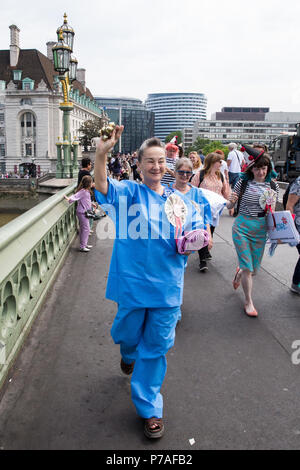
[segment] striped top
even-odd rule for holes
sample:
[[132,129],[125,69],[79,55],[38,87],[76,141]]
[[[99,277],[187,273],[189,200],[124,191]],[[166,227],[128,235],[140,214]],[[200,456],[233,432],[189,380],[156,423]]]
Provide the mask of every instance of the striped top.
[[[168,172],[166,172],[161,180],[161,184],[168,185],[171,183],[175,182],[175,177],[171,176]],[[175,171],[175,166],[177,159],[170,158],[166,157],[166,166],[170,169],[174,171]]]
[[[265,182],[261,183],[252,180],[248,182],[248,183],[245,191],[241,199],[239,213],[248,216],[252,217],[256,217],[260,216],[264,212],[263,208],[259,205],[259,200],[262,194],[268,189],[272,189],[270,183]],[[234,187],[233,191],[239,195],[241,190],[243,180],[239,178],[239,180]],[[278,183],[274,181],[276,188],[277,199],[278,199],[279,189]]]

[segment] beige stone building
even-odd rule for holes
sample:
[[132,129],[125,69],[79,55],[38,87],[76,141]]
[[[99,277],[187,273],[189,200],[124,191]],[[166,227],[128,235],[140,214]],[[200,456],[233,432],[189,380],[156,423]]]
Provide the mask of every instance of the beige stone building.
[[[63,101],[61,86],[53,66],[52,55],[52,48],[54,42],[47,42],[47,56],[36,49],[20,49],[20,30],[16,25],[10,25],[10,48],[6,50],[0,50],[0,173],[9,172],[24,171],[30,164],[34,163],[39,174],[47,172],[55,172],[56,162],[56,143],[59,136],[62,140],[63,124],[63,114],[58,105]],[[78,139],[78,130],[84,121],[102,116],[103,111],[96,103],[92,94],[86,86],[85,69],[79,68],[77,75],[77,80],[73,81],[70,97],[74,105],[70,121],[71,139]],[[81,155],[81,149],[79,145],[79,160]]]

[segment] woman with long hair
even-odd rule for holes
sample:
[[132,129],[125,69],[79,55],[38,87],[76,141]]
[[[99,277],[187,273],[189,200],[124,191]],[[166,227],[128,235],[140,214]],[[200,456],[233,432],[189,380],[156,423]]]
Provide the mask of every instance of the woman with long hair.
[[225,161],[225,155],[223,151],[219,149],[215,150],[214,153],[216,153],[220,155],[222,159],[221,162],[221,166],[220,171],[224,177],[228,184],[229,182],[228,167]]
[[234,190],[230,198],[232,208],[238,200],[238,214],[232,228],[232,235],[238,259],[238,265],[235,276],[233,280],[233,288],[237,289],[241,282],[244,292],[245,298],[244,311],[248,316],[257,317],[258,313],[254,306],[252,298],[252,277],[259,269],[263,255],[267,237],[267,231],[266,216],[270,206],[274,211],[279,191],[279,186],[273,179],[276,175],[272,168],[271,158],[263,150],[244,145],[250,158],[250,162],[246,170],[234,187]]
[[200,171],[203,166],[200,157],[196,151],[192,151],[188,154],[188,158],[191,160],[193,167],[192,171],[194,176],[198,171]]
[[65,199],[70,203],[77,201],[77,205],[76,214],[78,218],[79,224],[80,252],[89,252],[92,247],[91,245],[88,245],[88,240],[90,232],[90,225],[89,220],[86,216],[86,211],[91,210],[92,206],[91,196],[91,192],[93,181],[91,176],[86,175],[82,179],[78,187],[75,194],[70,197],[64,196]]
[[[194,176],[191,181],[191,185],[212,191],[222,196],[226,199],[228,199],[230,194],[230,187],[220,170],[222,159],[221,155],[217,153],[211,153],[206,156],[203,169]],[[199,251],[200,271],[205,272],[207,269],[207,260],[210,260],[212,257],[207,247],[204,247]],[[219,222],[219,218],[215,218],[211,226],[211,235],[213,236],[214,231]]]

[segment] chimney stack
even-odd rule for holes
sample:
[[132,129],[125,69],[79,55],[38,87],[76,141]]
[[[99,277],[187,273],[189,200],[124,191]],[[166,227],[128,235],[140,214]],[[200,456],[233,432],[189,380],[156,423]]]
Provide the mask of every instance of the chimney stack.
[[8,28],[10,28],[10,66],[13,67],[17,66],[18,61],[19,57],[20,48],[19,43],[19,36],[20,30],[16,25],[12,25]]
[[80,69],[77,69],[77,77],[76,77],[79,82],[83,85],[84,91],[86,91],[86,82],[85,75],[86,69],[82,68],[78,68]]
[[53,41],[50,41],[46,43],[47,49],[47,55],[48,59],[50,59],[53,63],[53,58],[52,47],[57,43]]

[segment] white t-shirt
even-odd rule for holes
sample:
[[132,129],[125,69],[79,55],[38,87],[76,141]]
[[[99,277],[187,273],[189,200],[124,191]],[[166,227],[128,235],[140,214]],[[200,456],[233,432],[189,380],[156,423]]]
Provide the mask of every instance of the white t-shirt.
[[228,171],[228,167],[226,162],[223,159],[221,162],[220,172],[223,174],[225,180],[226,177],[225,172],[226,171]]
[[234,173],[240,173],[241,171],[241,165],[244,159],[244,157],[242,153],[240,151],[236,150],[231,150],[233,151],[229,152],[227,159],[227,161],[231,161],[229,168],[229,172]]

